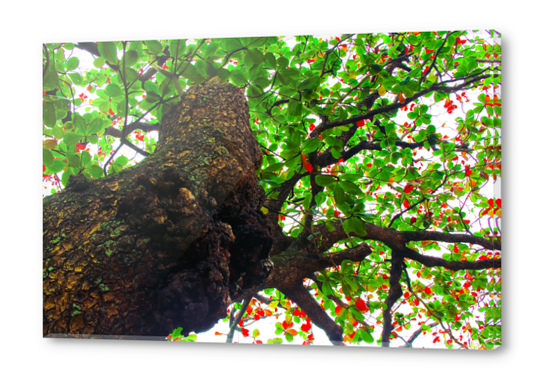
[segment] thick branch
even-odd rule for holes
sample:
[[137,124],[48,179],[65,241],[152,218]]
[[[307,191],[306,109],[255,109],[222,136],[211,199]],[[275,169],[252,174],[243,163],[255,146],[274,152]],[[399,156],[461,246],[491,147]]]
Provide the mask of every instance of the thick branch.
[[437,266],[446,268],[454,271],[463,270],[477,270],[491,268],[501,268],[501,259],[490,259],[472,262],[473,261],[450,261],[440,258],[420,254],[411,249],[405,247],[400,250],[401,255],[405,257],[419,262],[428,267],[433,267]]
[[403,292],[400,285],[400,279],[402,271],[403,261],[402,257],[394,251],[392,251],[392,260],[389,283],[390,288],[388,296],[385,303],[387,308],[383,311],[384,325],[382,335],[382,347],[389,347],[390,340],[390,336],[393,330],[392,321],[391,310],[396,301],[402,296]]
[[[338,296],[333,295],[329,294],[331,295],[324,295],[331,300],[337,305],[345,309],[347,309],[355,305],[349,305],[343,302]],[[322,292],[323,294],[322,283],[316,279],[316,275],[313,274],[309,279],[313,280],[313,281],[317,286],[321,294]],[[370,326],[366,321],[362,320],[357,320],[358,322],[367,327],[371,327]]]
[[466,243],[477,244],[487,249],[494,250],[501,250],[501,242],[496,240],[493,241],[489,240],[469,234],[454,234],[435,231],[404,231],[400,233],[406,242],[413,241],[418,241],[431,240],[443,242],[458,243]]
[[339,252],[326,254],[317,254],[304,252],[288,253],[288,252],[273,257],[274,270],[268,279],[265,285],[268,288],[276,288],[279,286],[290,286],[308,277],[314,272],[323,270],[329,267],[339,265],[345,260],[350,260],[355,262],[359,262],[371,254],[370,246],[364,243],[352,248],[343,250]]
[[324,330],[330,341],[334,345],[344,345],[343,340],[343,329],[331,319],[329,315],[325,311],[317,302],[316,300],[303,285],[301,281],[289,287],[277,287],[283,293],[291,300],[300,306],[315,325]]
[[[365,223],[366,235],[358,237],[368,240],[373,240],[380,241],[392,248],[402,251],[405,247],[406,243],[412,241],[420,241],[429,240],[443,242],[450,242],[454,243],[459,242],[477,244],[485,248],[493,250],[500,250],[501,246],[500,241],[492,241],[479,237],[468,234],[454,234],[435,231],[418,231],[414,232],[406,231],[401,231],[376,225],[371,223]],[[332,223],[335,229],[332,233],[327,229],[324,223],[316,225],[314,229],[314,233],[320,232],[322,235],[322,239],[320,247],[320,251],[325,251],[339,241],[347,239],[348,235],[344,232],[341,220],[337,220]],[[351,236],[356,236],[352,232]]]

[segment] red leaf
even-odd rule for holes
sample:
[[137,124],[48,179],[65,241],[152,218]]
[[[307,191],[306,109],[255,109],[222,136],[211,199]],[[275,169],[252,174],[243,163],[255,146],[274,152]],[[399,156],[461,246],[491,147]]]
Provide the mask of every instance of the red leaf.
[[427,286],[424,290],[425,293],[429,295],[432,293],[431,289],[428,287]]
[[364,300],[360,299],[355,305],[358,310],[362,312],[366,312],[370,310],[367,306]]
[[109,112],[109,114],[112,115],[114,115],[114,113],[110,107]]
[[501,199],[500,198],[496,200],[496,203],[499,208],[501,208]]
[[410,207],[409,203],[407,199],[405,199],[403,204],[405,208],[409,208]]
[[305,155],[302,155],[302,158],[303,164],[305,168],[308,172],[312,172],[313,171],[313,167],[312,166],[306,159]]
[[249,330],[244,328],[242,328],[242,333],[244,337],[248,337],[249,335]]
[[404,189],[404,193],[409,193],[413,190],[414,186],[410,184],[407,184]]
[[494,206],[494,200],[493,199],[489,199],[488,202],[489,206],[492,207]]

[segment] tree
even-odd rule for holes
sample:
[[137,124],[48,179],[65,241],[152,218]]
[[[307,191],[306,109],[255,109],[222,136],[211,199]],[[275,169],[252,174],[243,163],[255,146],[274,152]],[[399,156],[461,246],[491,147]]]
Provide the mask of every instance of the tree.
[[[305,344],[313,343],[312,324],[324,330],[333,344],[380,344],[386,347],[395,339],[410,347],[420,334],[433,334],[431,342],[450,347],[491,349],[500,344],[500,201],[486,191],[500,176],[500,46],[497,32],[435,32],[344,35],[330,39],[302,36],[287,40],[278,37],[50,44],[43,45],[44,180],[52,184],[53,194],[44,198],[44,334],[178,336],[210,329],[222,318],[231,324],[228,342],[236,331],[260,344],[258,328],[250,333],[246,326],[263,318],[277,317],[275,344],[302,338]],[[78,67],[82,51],[92,54],[95,68],[83,71]],[[132,159],[118,153],[127,147],[137,153]],[[449,115],[444,123],[436,118]]]

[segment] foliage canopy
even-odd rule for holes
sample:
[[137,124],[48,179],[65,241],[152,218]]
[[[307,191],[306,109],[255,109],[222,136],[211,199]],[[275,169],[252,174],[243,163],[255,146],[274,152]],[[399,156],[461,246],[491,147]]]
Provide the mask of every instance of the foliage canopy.
[[[291,253],[292,244],[306,254],[331,255],[330,264],[304,277],[303,284],[312,294],[312,299],[342,331],[345,344],[420,345],[413,342],[421,335],[427,335],[422,345],[490,349],[500,345],[500,235],[501,199],[493,197],[491,188],[501,175],[500,36],[494,31],[445,31],[439,32],[347,34],[325,39],[312,36],[211,39],[47,44],[43,46],[43,177],[53,193],[62,189],[74,173],[93,179],[121,172],[154,151],[162,117],[187,89],[216,77],[243,89],[248,102],[253,133],[264,154],[259,180],[268,198],[261,211],[281,229],[290,249],[271,251],[276,260]],[[295,303],[276,288],[261,288],[262,292],[233,306],[227,321],[249,341],[275,343],[298,341],[313,343],[312,323],[304,304]],[[276,336],[260,336],[257,321],[277,316]],[[85,67],[79,62],[90,52],[94,67]]]

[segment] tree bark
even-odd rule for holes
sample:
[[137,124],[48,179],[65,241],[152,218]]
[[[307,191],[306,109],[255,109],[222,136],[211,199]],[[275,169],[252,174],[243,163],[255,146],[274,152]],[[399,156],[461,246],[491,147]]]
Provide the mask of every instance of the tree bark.
[[255,174],[262,162],[262,155],[250,129],[247,103],[241,91],[233,86],[212,80],[191,89],[163,117],[158,145],[154,154],[135,166],[98,180],[89,181],[80,176],[71,177],[64,192],[44,198],[43,208],[44,280],[43,285],[44,317],[44,336],[73,335],[97,335],[166,336],[177,327],[183,327],[183,334],[208,330],[220,319],[225,317],[231,301],[248,288],[256,287],[265,281],[271,272],[272,264],[269,256],[272,238],[260,209],[265,197]]

